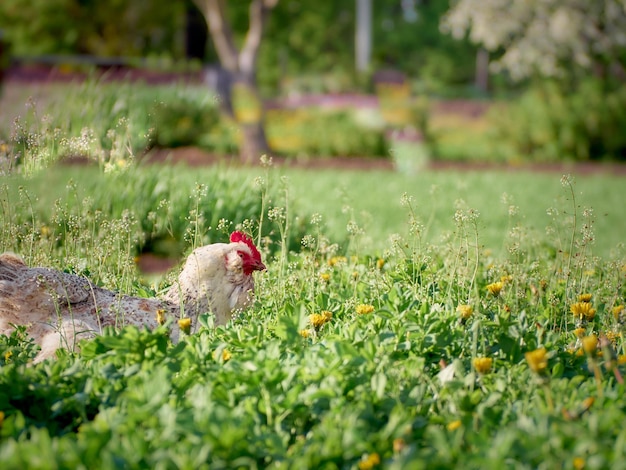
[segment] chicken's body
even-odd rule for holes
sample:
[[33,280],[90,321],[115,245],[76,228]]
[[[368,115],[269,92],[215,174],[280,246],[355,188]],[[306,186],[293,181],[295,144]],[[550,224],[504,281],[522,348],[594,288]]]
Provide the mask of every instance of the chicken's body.
[[95,286],[86,278],[45,268],[28,268],[18,256],[11,254],[0,255],[0,334],[10,334],[14,325],[27,325],[27,331],[42,348],[35,361],[52,356],[59,347],[74,349],[78,340],[87,339],[101,333],[105,326],[121,327],[131,325],[153,329],[158,326],[157,312],[162,319],[171,319],[170,336],[174,342],[179,339],[179,326],[177,321],[182,316],[190,318],[193,326],[197,325],[198,315],[211,312],[215,315],[215,325],[223,325],[229,321],[234,311],[245,307],[250,301],[254,286],[252,271],[265,269],[258,252],[249,238],[239,232],[231,234],[231,243],[218,243],[198,248],[189,256],[176,283],[171,286],[163,298],[140,298],[123,295]]

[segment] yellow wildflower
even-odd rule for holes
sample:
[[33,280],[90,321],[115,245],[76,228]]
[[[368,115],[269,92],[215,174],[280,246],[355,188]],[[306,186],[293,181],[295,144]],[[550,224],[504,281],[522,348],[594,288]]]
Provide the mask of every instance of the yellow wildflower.
[[309,338],[311,334],[311,331],[307,329],[303,329],[299,331],[300,336],[301,336],[304,338]]
[[577,338],[581,338],[585,335],[586,329],[581,327],[580,328],[576,328],[573,332]]
[[368,455],[359,462],[358,465],[359,470],[370,470],[381,463],[380,457],[377,453],[373,453]]
[[503,287],[503,283],[502,281],[498,281],[487,285],[486,287],[489,293],[496,297],[499,295]]
[[459,428],[460,428],[462,424],[461,420],[456,420],[451,422],[446,426],[448,431],[454,431]]
[[622,313],[625,309],[624,305],[617,305],[612,308],[612,313],[616,321],[620,321],[620,317]]
[[607,331],[605,335],[608,340],[610,341],[613,346],[615,346],[617,343],[618,338],[621,336],[621,333],[613,331]]
[[585,459],[581,457],[575,457],[573,460],[572,464],[574,469],[576,470],[580,470],[584,469],[585,465]]
[[493,358],[481,357],[477,357],[473,359],[472,364],[475,370],[480,374],[486,374],[490,372],[492,367],[493,362]]
[[4,355],[4,359],[5,363],[6,363],[10,362],[11,358],[13,354],[14,353],[10,350],[7,350]]
[[582,343],[583,349],[587,354],[591,355],[595,353],[597,349],[598,343],[598,339],[596,335],[590,335],[583,338],[581,339]]
[[0,429],[2,426],[4,421],[5,415],[6,414],[2,411],[0,411]]
[[589,302],[578,302],[570,305],[570,310],[573,315],[580,320],[584,319],[587,320],[591,320],[595,317],[596,309],[591,306],[593,305]]
[[321,273],[320,276],[321,280],[328,282],[330,280],[331,276],[329,273]]
[[621,365],[626,364],[626,355],[619,355],[617,361],[619,365]]
[[338,264],[345,263],[347,260],[347,258],[343,256],[334,256],[328,260],[328,265],[332,267]]
[[358,271],[353,271],[352,273],[352,277],[353,279],[357,279],[359,276],[359,275]]
[[48,237],[52,232],[50,228],[48,226],[44,225],[40,228],[41,237]]
[[590,302],[592,298],[592,294],[590,293],[586,293],[584,294],[580,294],[578,297],[579,302],[584,302],[588,303]]
[[381,258],[378,258],[376,264],[377,269],[381,270],[384,266],[386,262],[385,259]]
[[594,403],[595,402],[595,398],[593,397],[589,397],[584,400],[583,401],[582,405],[583,411],[585,411],[589,410]]
[[187,318],[182,318],[178,320],[178,324],[181,331],[186,334],[189,334],[191,330],[191,318],[185,317]]
[[166,322],[165,309],[157,309],[156,314],[156,318],[157,322],[159,325],[163,325]]
[[540,374],[544,372],[548,366],[547,353],[546,349],[544,347],[531,351],[525,353],[525,357],[528,364],[531,369],[536,373]]
[[461,318],[461,319],[466,320],[472,315],[473,311],[473,307],[470,305],[464,304],[460,304],[462,305],[458,305],[456,310],[459,314]]
[[[232,358],[232,354],[228,349],[224,348],[221,353],[221,357],[223,362],[225,362],[231,359]],[[218,357],[217,351],[216,349],[213,353],[213,359],[217,361]]]
[[503,283],[511,282],[513,280],[513,276],[511,275],[503,275],[500,280],[501,280],[502,284]]
[[324,311],[319,314],[316,313],[309,315],[309,321],[312,326],[316,328],[319,328],[332,319],[332,313],[329,311]]
[[372,313],[375,309],[374,306],[367,304],[360,304],[356,306],[356,313],[360,315],[368,314]]

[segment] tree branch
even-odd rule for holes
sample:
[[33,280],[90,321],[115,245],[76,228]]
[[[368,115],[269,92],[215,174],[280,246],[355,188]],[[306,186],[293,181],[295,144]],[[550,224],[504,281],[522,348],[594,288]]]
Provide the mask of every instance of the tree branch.
[[232,72],[237,72],[239,67],[238,58],[238,51],[234,41],[233,34],[225,15],[225,9],[224,0],[193,0],[196,5],[204,15],[208,28],[222,66],[226,69]]
[[239,58],[239,69],[246,74],[250,74],[254,72],[259,49],[268,12],[277,5],[278,0],[252,0],[249,10],[249,27],[244,44],[241,50]]

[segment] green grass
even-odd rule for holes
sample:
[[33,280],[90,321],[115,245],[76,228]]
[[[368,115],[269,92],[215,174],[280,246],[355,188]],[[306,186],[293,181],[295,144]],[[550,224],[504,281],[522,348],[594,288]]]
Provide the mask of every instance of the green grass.
[[[540,468],[622,468],[626,451],[624,375],[624,317],[626,258],[621,244],[624,232],[623,179],[606,175],[564,178],[554,174],[480,172],[403,174],[220,167],[197,169],[127,166],[103,174],[98,168],[54,167],[28,178],[9,176],[0,183],[0,249],[22,253],[28,262],[86,274],[97,283],[127,293],[152,296],[172,278],[144,279],[131,260],[150,241],[172,237],[180,254],[201,243],[225,240],[227,232],[239,225],[256,236],[260,233],[268,270],[257,277],[257,302],[229,326],[212,329],[208,317],[200,318],[205,328],[172,346],[164,329],[151,333],[130,328],[84,343],[80,353],[60,353],[58,359],[31,366],[36,349],[20,332],[0,339],[0,461],[3,469],[32,468]],[[577,318],[569,311],[583,293],[590,293],[594,316]],[[584,353],[580,336],[605,335],[608,339],[601,356],[589,346]],[[546,363],[527,362],[526,353],[546,348]]]

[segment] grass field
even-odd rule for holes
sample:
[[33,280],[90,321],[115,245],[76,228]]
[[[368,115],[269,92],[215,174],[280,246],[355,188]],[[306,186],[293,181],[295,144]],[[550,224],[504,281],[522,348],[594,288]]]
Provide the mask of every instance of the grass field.
[[21,253],[28,262],[85,274],[100,285],[137,295],[152,296],[171,281],[171,276],[147,277],[138,272],[132,259],[143,249],[163,246],[180,255],[201,244],[221,240],[238,225],[259,237],[269,269],[257,277],[257,302],[228,326],[212,329],[210,316],[201,317],[205,328],[174,346],[168,341],[165,328],[153,333],[127,328],[84,344],[80,353],[60,353],[58,359],[31,366],[36,349],[20,332],[0,339],[0,460],[3,469],[48,468],[625,468],[626,449],[624,375],[625,277],[623,179],[607,175],[565,177],[555,174],[488,172],[427,172],[416,174],[217,167],[198,169],[127,166],[104,174],[96,167],[55,167],[28,178],[8,176],[0,184],[0,249]]

